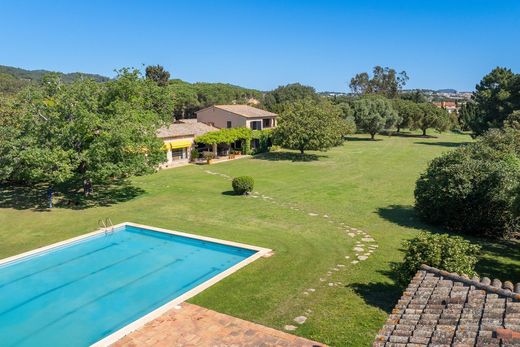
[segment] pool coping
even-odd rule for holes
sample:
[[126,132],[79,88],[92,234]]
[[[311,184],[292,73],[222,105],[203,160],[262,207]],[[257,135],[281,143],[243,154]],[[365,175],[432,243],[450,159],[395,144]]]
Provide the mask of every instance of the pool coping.
[[26,252],[6,258],[0,260],[1,265],[44,252],[78,241],[107,232],[112,229],[127,226],[132,226],[158,232],[180,236],[198,240],[252,250],[257,252],[229,268],[163,305],[91,345],[93,347],[109,346],[127,335],[143,326],[147,323],[159,317],[179,304],[189,299],[235,272],[258,259],[272,253],[271,249],[230,241],[203,236],[182,232],[129,222],[124,222],[115,225],[109,228],[102,228],[96,231],[85,234]]

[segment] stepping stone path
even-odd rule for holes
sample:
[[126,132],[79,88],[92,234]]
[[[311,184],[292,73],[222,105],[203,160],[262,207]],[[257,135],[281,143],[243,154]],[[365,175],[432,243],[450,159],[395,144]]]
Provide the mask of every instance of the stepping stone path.
[[285,325],[284,328],[284,330],[289,331],[293,331],[297,329],[297,327],[293,325]]
[[[360,237],[361,239],[357,240],[353,250],[357,259],[350,261],[350,264],[355,265],[361,261],[365,261],[376,251],[379,246],[374,238],[364,231],[350,226],[343,222],[337,222],[328,214],[322,214],[321,217],[327,219],[330,224],[336,225],[336,228],[345,232],[345,236],[352,238],[356,238]],[[269,196],[264,195],[256,191],[248,196],[255,198],[261,197],[262,201],[272,203],[277,205],[294,211],[298,211],[306,214],[311,217],[321,216],[319,213],[313,212],[297,207],[297,204],[290,202],[279,202],[275,199]],[[342,282],[328,282],[334,279],[335,275],[348,268],[348,266],[342,264],[338,264],[326,273],[325,277],[320,277],[318,282],[327,282],[319,286],[321,288],[329,288],[342,285]],[[304,324],[308,318],[307,317],[312,310],[306,308],[305,313],[307,316],[302,315],[294,318],[294,322],[300,325]],[[231,176],[208,170],[204,170],[207,174],[219,176],[227,180],[232,180]],[[302,293],[306,297],[318,290],[315,288],[309,288]],[[284,326],[284,330],[289,331],[294,331],[299,327],[289,324]],[[344,259],[351,259],[351,255],[345,255]],[[367,246],[363,243],[369,243]]]
[[302,325],[300,324],[306,323],[304,322],[308,319],[307,318],[306,316],[299,316],[295,318],[294,317],[294,321],[299,324]]

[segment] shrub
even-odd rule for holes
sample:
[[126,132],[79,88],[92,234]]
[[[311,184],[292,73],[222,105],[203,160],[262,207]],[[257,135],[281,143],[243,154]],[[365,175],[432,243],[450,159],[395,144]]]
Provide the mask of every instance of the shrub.
[[477,275],[474,269],[477,262],[481,247],[471,243],[458,236],[451,237],[447,234],[436,234],[422,233],[414,239],[404,241],[405,254],[404,261],[395,267],[398,283],[404,286],[407,284],[419,269],[422,264],[424,264],[443,270],[471,276]]
[[491,132],[478,142],[446,154],[432,161],[425,173],[421,175],[416,184],[415,195],[416,201],[415,208],[421,218],[430,223],[444,227],[450,230],[500,238],[513,237],[520,229],[520,218],[514,211],[516,194],[520,181],[520,140],[514,138],[519,134],[501,132]]
[[199,156],[201,155],[199,151],[195,148],[194,147],[191,151],[191,160],[195,160],[201,157]]
[[203,158],[206,160],[211,160],[216,158],[215,154],[212,152],[204,152],[203,154]]
[[254,181],[252,177],[248,176],[241,176],[233,179],[232,184],[233,189],[236,194],[245,194],[252,191],[254,186]]
[[265,129],[263,130],[254,130],[252,134],[252,139],[254,139],[258,140],[258,146],[255,150],[255,154],[269,152],[272,145],[272,130],[270,129]]

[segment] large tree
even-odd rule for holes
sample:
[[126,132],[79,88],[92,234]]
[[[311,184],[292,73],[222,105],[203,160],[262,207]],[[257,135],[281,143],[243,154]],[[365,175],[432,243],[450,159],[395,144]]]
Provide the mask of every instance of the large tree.
[[303,85],[299,83],[295,83],[281,86],[267,93],[264,97],[264,104],[268,110],[275,112],[280,112],[283,108],[286,103],[294,102],[300,100],[306,99],[310,99],[315,101],[319,101],[319,96],[313,87]]
[[469,122],[470,126],[474,133],[478,135],[482,134],[490,128],[500,128],[504,126],[504,121],[514,110],[520,110],[520,74],[515,74],[509,69],[497,67],[484,77],[477,86],[473,98],[477,107],[477,111]]
[[451,124],[451,119],[449,113],[444,109],[436,106],[430,103],[422,103],[417,105],[417,112],[413,114],[413,118],[411,119],[410,128],[411,130],[420,129],[422,132],[423,136],[427,136],[427,131],[430,127],[440,132],[448,130]]
[[397,113],[400,118],[396,124],[397,130],[398,133],[403,128],[409,128],[413,122],[413,120],[417,113],[420,112],[418,104],[412,101],[403,99],[393,99],[393,106]]
[[161,150],[162,143],[156,136],[156,130],[168,117],[172,110],[163,104],[165,93],[155,83],[141,78],[138,72],[123,69],[115,79],[102,85],[89,79],[78,80],[69,85],[60,84],[59,78],[52,77],[46,81],[43,88],[32,87],[21,93],[10,109],[2,112],[9,113],[9,121],[4,121],[0,133],[0,179],[32,184],[44,183],[51,187],[65,183],[69,186],[83,187],[83,193],[88,194],[91,190],[92,184],[112,182],[117,179],[154,171],[156,167],[164,158],[164,154]]
[[366,72],[359,73],[351,79],[349,86],[353,93],[358,94],[380,94],[390,98],[395,98],[409,79],[405,71],[398,73],[393,69],[388,67],[374,66],[372,77]]
[[170,78],[170,73],[164,69],[164,67],[160,65],[150,65],[146,67],[146,78],[154,81],[160,86],[165,86],[167,85]]
[[306,150],[317,150],[324,151],[334,146],[341,144],[344,136],[348,134],[348,129],[345,121],[341,116],[341,110],[337,107],[326,101],[317,102],[310,99],[304,99],[285,104],[279,118],[278,125],[273,132],[273,140],[274,144],[279,145],[285,148],[297,150],[303,155]]
[[358,129],[370,134],[372,139],[374,140],[377,133],[394,127],[400,120],[397,113],[389,100],[383,97],[361,97],[352,102],[352,106],[354,111],[354,117]]

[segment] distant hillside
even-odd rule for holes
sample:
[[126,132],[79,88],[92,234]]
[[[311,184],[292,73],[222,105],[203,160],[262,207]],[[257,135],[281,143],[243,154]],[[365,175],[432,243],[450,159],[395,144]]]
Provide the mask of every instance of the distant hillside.
[[440,89],[435,91],[437,92],[435,93],[448,93],[453,94],[457,93],[457,90],[453,89]]
[[[0,74],[8,75],[12,76],[17,79],[21,80],[30,81],[41,81],[44,75],[51,72],[47,70],[29,70],[8,66],[0,65]],[[91,78],[99,82],[106,82],[110,78],[96,74],[82,73],[78,72],[70,73],[65,73],[57,72],[65,83],[69,83],[81,77]]]

